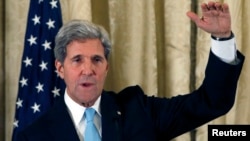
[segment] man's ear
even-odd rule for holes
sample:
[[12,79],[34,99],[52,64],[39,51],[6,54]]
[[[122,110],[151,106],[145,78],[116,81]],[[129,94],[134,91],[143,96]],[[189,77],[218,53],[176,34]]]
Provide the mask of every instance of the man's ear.
[[63,80],[64,78],[64,70],[63,66],[61,62],[57,60],[55,60],[55,66],[58,74]]

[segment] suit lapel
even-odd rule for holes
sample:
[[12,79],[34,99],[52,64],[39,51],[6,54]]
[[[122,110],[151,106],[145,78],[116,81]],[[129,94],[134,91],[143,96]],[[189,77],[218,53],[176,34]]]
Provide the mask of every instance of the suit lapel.
[[117,94],[112,95],[107,93],[108,92],[103,92],[101,101],[101,105],[102,123],[102,141],[120,141],[121,135],[121,118],[122,114],[120,109],[115,98],[115,95]]
[[51,119],[49,123],[51,128],[48,129],[52,136],[53,135],[53,140],[68,141],[80,141],[72,120],[67,110],[67,108],[63,98],[62,97],[55,106],[53,110],[49,116],[48,119]]

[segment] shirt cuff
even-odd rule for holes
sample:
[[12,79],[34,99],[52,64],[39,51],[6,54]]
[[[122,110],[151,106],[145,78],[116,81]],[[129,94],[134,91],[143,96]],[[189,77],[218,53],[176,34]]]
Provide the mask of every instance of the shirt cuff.
[[223,41],[219,41],[212,38],[211,39],[211,49],[213,53],[223,61],[227,63],[233,63],[236,59],[236,46],[235,39],[234,37],[231,39]]

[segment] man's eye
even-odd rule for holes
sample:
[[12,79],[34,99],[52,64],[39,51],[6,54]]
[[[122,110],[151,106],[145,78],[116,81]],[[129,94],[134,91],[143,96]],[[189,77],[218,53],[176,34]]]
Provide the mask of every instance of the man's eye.
[[79,58],[75,58],[74,57],[73,62],[80,62],[81,59]]
[[97,62],[101,61],[101,59],[99,58],[95,58],[94,61]]
[[94,57],[93,60],[94,62],[98,62],[102,61],[102,58],[98,57]]

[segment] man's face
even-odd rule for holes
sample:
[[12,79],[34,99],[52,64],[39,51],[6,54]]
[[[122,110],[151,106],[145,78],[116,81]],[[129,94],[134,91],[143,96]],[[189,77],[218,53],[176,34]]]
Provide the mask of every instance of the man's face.
[[61,78],[65,81],[67,88],[67,92],[72,99],[76,102],[82,105],[87,107],[92,106],[99,96],[100,96],[104,86],[105,79],[107,75],[108,69],[108,63],[104,55],[104,48],[101,43],[99,39],[88,39],[86,40],[78,41],[74,41],[70,43],[67,47],[67,54],[63,64],[56,60],[55,64]]

